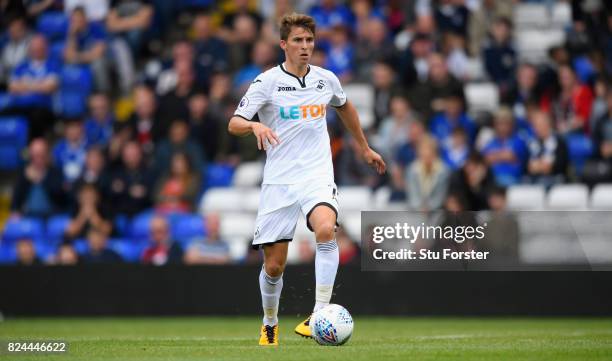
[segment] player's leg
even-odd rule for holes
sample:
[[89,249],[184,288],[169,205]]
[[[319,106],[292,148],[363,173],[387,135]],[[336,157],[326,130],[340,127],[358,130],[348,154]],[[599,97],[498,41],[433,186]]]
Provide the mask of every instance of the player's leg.
[[262,300],[262,305],[264,313],[259,345],[278,345],[278,315],[279,301],[283,286],[283,281],[282,277],[286,263],[288,247],[288,242],[277,242],[263,245],[264,260],[264,264],[259,276],[259,281]]
[[316,286],[315,289],[315,301],[314,312],[329,304],[332,295],[333,287],[338,268],[339,260],[339,250],[335,239],[336,219],[336,211],[327,205],[317,205],[310,214],[308,221],[315,234],[316,240],[315,271]]
[[[335,230],[337,218],[336,213],[337,208],[333,208],[332,204],[337,207],[334,190],[334,197],[328,202],[323,202],[317,203],[307,215],[307,223],[310,229],[315,233],[316,243],[315,266],[315,304],[313,313],[329,303],[332,295],[334,284],[339,262],[339,253],[337,244],[335,238]],[[311,337],[310,326],[310,316],[305,320],[297,325],[294,331],[298,334],[305,337]]]

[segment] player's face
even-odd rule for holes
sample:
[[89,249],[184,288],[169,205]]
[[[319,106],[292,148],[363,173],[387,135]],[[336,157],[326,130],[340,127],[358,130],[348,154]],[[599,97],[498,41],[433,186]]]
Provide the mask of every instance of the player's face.
[[308,29],[301,27],[293,27],[286,41],[281,39],[281,47],[285,52],[287,59],[292,63],[299,66],[300,65],[304,66],[309,63],[314,47],[314,35]]

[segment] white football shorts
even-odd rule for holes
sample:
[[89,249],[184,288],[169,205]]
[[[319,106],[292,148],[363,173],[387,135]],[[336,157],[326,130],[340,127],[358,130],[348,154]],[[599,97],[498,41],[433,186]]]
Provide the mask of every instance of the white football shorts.
[[307,219],[315,206],[324,205],[330,207],[336,214],[338,219],[339,204],[337,198],[338,193],[336,183],[311,181],[289,185],[279,184],[263,184],[261,190],[258,213],[256,220],[252,247],[257,249],[264,244],[279,242],[287,242],[293,239],[300,212],[305,216],[308,228],[313,231]]

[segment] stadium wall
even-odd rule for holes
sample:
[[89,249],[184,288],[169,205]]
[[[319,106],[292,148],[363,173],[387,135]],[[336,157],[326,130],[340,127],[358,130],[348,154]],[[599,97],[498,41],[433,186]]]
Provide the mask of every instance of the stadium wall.
[[[238,267],[218,266],[199,267],[169,266],[161,268],[134,265],[114,265],[109,266],[55,267],[0,267],[0,310],[5,316],[152,315],[255,315],[260,313],[258,281],[259,266]],[[354,314],[391,315],[481,315],[485,316],[524,315],[556,316],[560,315],[611,316],[612,312],[612,272],[389,272],[383,273],[363,272],[357,267],[342,267],[337,278],[334,302],[347,305]],[[312,266],[292,266],[286,270],[281,310],[282,314],[303,314],[312,308],[314,278]]]

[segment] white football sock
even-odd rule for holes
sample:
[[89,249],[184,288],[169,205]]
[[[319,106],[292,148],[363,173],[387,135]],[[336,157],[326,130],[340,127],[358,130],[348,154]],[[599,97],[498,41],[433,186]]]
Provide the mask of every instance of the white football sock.
[[278,322],[278,313],[279,301],[283,285],[282,273],[280,276],[274,277],[269,276],[265,271],[263,266],[259,276],[259,281],[262,300],[262,305],[264,313],[263,322],[264,325],[275,326]]
[[315,293],[315,306],[313,312],[315,312],[329,304],[332,295],[334,283],[339,263],[339,250],[335,239],[328,242],[317,242],[316,246],[315,269],[316,286]]

